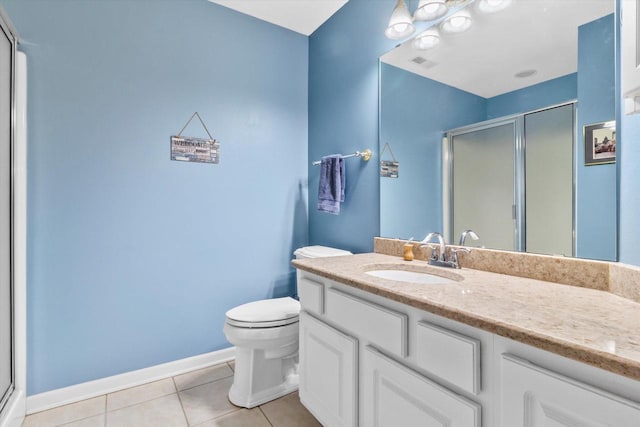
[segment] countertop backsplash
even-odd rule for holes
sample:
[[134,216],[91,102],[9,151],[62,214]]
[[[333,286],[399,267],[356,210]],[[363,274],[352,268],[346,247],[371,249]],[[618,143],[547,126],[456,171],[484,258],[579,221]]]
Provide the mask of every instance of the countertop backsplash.
[[[515,252],[481,248],[471,248],[471,253],[459,253],[461,268],[466,268],[575,286],[609,292],[621,297],[640,303],[640,267],[613,262]],[[375,237],[374,242],[374,252],[383,254],[402,257],[405,240]],[[414,242],[414,253],[415,259],[428,260],[430,249]]]

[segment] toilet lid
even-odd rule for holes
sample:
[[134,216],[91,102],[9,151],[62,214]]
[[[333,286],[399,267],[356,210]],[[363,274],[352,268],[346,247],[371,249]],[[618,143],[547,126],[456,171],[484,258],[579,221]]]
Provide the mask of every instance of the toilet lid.
[[230,323],[237,324],[272,326],[291,323],[297,320],[300,310],[300,303],[296,300],[290,297],[272,299],[255,301],[238,306],[226,312],[226,316]]

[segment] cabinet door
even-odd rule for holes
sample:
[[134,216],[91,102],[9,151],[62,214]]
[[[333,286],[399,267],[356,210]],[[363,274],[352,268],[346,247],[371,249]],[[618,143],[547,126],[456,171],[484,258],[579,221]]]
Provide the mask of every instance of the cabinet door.
[[428,427],[479,427],[481,423],[481,409],[479,405],[435,383],[382,354],[368,345],[364,350],[362,371],[363,399],[361,411],[362,425],[369,427],[421,426]]
[[510,355],[504,354],[502,358],[502,427],[638,427],[640,423],[640,405],[622,398],[552,372]]
[[358,341],[354,338],[348,336],[320,321],[303,311],[300,315],[300,346],[299,350],[300,364],[300,375],[299,392],[300,400],[321,423],[326,426],[357,426],[357,371]]

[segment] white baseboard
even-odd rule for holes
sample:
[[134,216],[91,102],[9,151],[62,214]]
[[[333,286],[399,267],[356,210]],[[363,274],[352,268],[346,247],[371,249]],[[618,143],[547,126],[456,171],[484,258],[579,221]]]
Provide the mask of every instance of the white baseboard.
[[30,414],[91,398],[162,379],[232,360],[235,356],[235,347],[229,348],[142,369],[58,389],[26,397],[26,413]]

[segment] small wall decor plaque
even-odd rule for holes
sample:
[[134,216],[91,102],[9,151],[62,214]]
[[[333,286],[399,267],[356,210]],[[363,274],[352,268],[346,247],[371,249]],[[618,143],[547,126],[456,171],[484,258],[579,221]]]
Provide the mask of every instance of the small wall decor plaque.
[[[219,164],[219,150],[220,146],[219,142],[212,137],[206,126],[196,111],[187,122],[180,132],[175,136],[171,136],[171,160],[191,162],[210,163]],[[191,121],[196,115],[210,138],[208,139],[204,138],[188,137],[182,136],[182,132],[184,131]]]
[[398,178],[399,174],[399,162],[396,160],[394,155],[389,144],[386,142],[380,155],[381,158],[384,152],[388,149],[391,156],[392,160],[380,160],[380,176],[388,178]]
[[585,165],[593,165],[611,163],[615,163],[616,159],[616,121],[610,121],[584,126],[585,163]]

